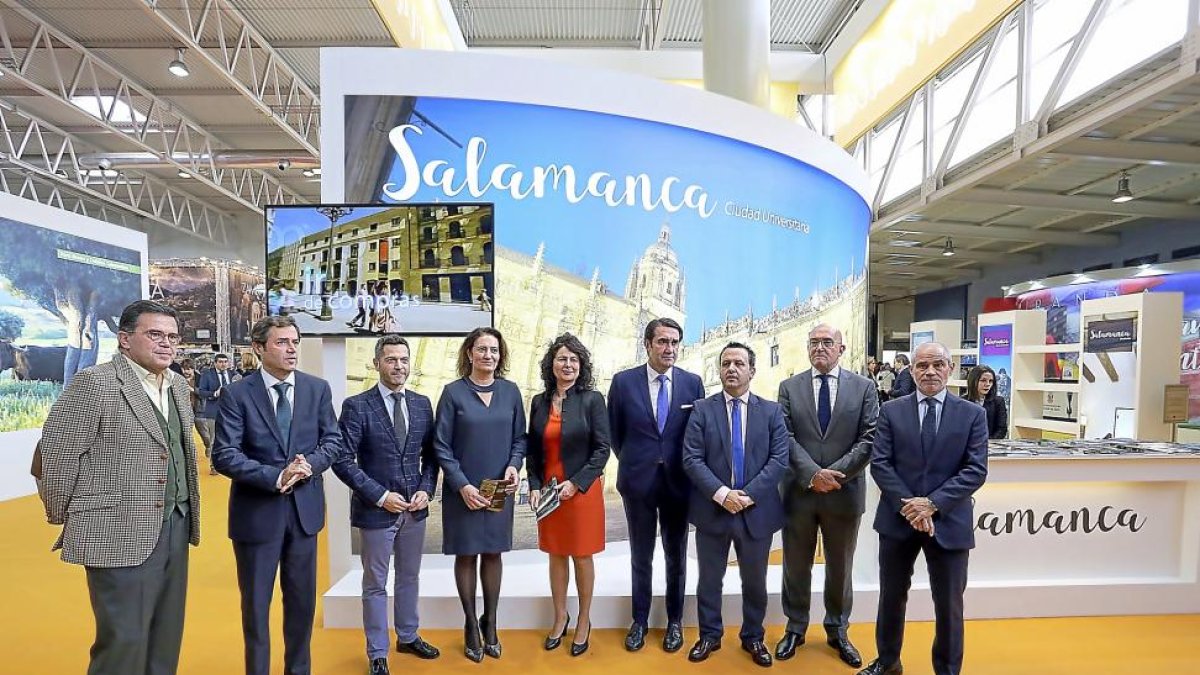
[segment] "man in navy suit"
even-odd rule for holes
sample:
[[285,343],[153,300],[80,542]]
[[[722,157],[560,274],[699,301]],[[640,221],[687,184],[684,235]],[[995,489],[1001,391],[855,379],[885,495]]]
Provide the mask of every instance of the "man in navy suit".
[[321,475],[340,454],[340,438],[327,381],[296,371],[301,333],[291,317],[269,316],[256,323],[251,332],[252,346],[263,365],[257,372],[228,386],[221,396],[213,461],[219,472],[232,479],[229,506],[229,535],[233,542],[241,601],[246,671],[250,675],[267,675],[270,670],[269,612],[277,570],[283,596],[285,663],[286,675],[305,675],[311,672],[310,641],[316,602],[317,535],[325,523],[324,490]]
[[619,462],[617,488],[622,496],[628,525],[632,570],[632,622],[625,640],[626,650],[639,651],[644,645],[652,597],[653,557],[657,532],[660,527],[666,565],[666,592],[667,628],[663,642],[664,651],[675,652],[683,646],[682,621],[687,554],[688,516],[687,508],[690,484],[682,468],[682,443],[693,402],[705,396],[701,377],[674,366],[682,335],[682,327],[669,317],[650,321],[643,332],[648,363],[615,374],[607,396],[613,451]]
[[784,526],[785,516],[778,485],[787,471],[790,443],[782,406],[749,393],[750,382],[755,373],[755,353],[746,345],[731,341],[720,353],[719,362],[723,392],[696,402],[685,436],[683,466],[694,487],[691,495],[690,518],[695,527],[699,573],[696,591],[700,638],[687,657],[694,662],[705,661],[711,653],[720,649],[723,634],[722,591],[731,543],[736,552],[742,587],[743,622],[739,635],[743,649],[750,653],[755,664],[766,667],[772,665],[772,658],[764,643],[764,620],[767,603],[766,577],[772,536]]
[[215,423],[219,406],[219,398],[225,386],[231,384],[233,380],[232,374],[229,370],[230,360],[227,354],[219,353],[214,358],[213,367],[205,370],[200,374],[196,388],[196,393],[199,400],[199,408],[196,414],[196,425],[205,447],[205,455],[210,459],[210,473],[216,474],[215,467],[211,465],[211,459],[215,435]]
[[947,347],[932,341],[917,347],[912,367],[918,392],[886,403],[881,409],[872,451],[872,477],[882,491],[873,526],[880,536],[880,590],[876,629],[877,659],[858,675],[898,675],[904,671],[900,660],[908,592],[916,556],[924,551],[935,608],[934,671],[937,675],[959,675],[963,658],[963,597],[967,583],[968,553],[974,546],[974,523],[972,495],[986,482],[988,427],[984,408],[947,393],[945,388],[952,364]]
[[391,559],[395,555],[394,596],[394,624],[397,636],[397,651],[428,659],[438,658],[439,651],[418,636],[419,578],[429,501],[435,490],[439,468],[433,448],[433,411],[429,398],[404,387],[410,372],[410,349],[406,339],[398,335],[388,335],[377,339],[373,364],[380,376],[377,386],[345,400],[339,422],[343,441],[343,452],[332,467],[335,474],[352,489],[351,524],[360,529],[361,540],[363,620],[371,675],[388,675],[388,593],[386,585]]
[[913,394],[916,388],[910,365],[910,359],[905,354],[897,354],[893,364],[896,374],[892,387],[888,393],[890,399],[894,399]]

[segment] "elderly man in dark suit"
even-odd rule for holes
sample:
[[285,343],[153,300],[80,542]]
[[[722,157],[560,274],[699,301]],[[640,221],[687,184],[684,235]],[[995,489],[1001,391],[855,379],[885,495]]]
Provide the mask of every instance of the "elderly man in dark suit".
[[757,665],[768,667],[773,662],[764,642],[764,620],[767,602],[766,576],[772,536],[784,526],[784,513],[778,486],[787,469],[789,439],[781,406],[752,394],[748,391],[755,372],[755,355],[751,347],[732,341],[721,350],[719,360],[723,392],[696,402],[684,439],[684,469],[693,484],[689,516],[695,526],[699,576],[696,590],[700,638],[688,654],[691,662],[703,661],[720,648],[723,634],[722,589],[731,544],[736,552],[741,579],[743,623],[739,635],[742,646]]
[[904,671],[900,661],[908,591],[917,554],[924,551],[935,608],[935,637],[933,647],[933,667],[936,675],[959,675],[963,664],[963,597],[967,583],[968,553],[974,547],[972,495],[984,484],[987,473],[988,428],[985,411],[978,405],[948,394],[945,388],[951,369],[950,353],[944,345],[932,341],[915,349],[912,369],[918,392],[883,404],[878,423],[871,463],[872,476],[882,492],[873,526],[880,536],[880,591],[876,630],[878,657],[859,675],[898,675]]
[[316,602],[317,535],[325,523],[325,498],[321,474],[338,458],[341,445],[328,382],[296,370],[301,336],[292,317],[269,316],[256,323],[251,332],[252,346],[263,364],[260,370],[228,386],[221,397],[213,461],[219,472],[233,479],[229,503],[229,535],[232,539],[241,598],[246,670],[249,675],[267,675],[270,669],[269,613],[277,572],[283,596],[284,662],[286,675],[306,675],[311,672],[310,642]]
[[92,675],[163,675],[177,672],[183,630],[190,544],[199,545],[199,498],[189,385],[168,369],[180,340],[176,310],[144,299],[127,306],[120,317],[118,331],[119,352],[110,362],[79,371],[53,406],[45,423],[39,447],[41,459],[41,493],[49,523],[65,526],[54,548],[61,548],[64,562],[84,565],[97,631],[88,673]]
[[674,366],[682,336],[682,327],[670,318],[657,318],[648,323],[643,334],[648,363],[615,374],[607,398],[613,452],[619,460],[617,488],[622,497],[628,525],[632,572],[632,621],[625,640],[626,650],[637,651],[644,646],[652,597],[653,558],[656,538],[660,530],[666,569],[666,601],[667,627],[662,644],[664,651],[675,652],[683,646],[682,623],[687,554],[689,481],[682,468],[682,445],[693,402],[705,396],[701,377]]
[[776,648],[776,658],[789,660],[804,641],[810,617],[812,569],[819,530],[823,540],[826,559],[824,593],[825,616],[824,623],[828,644],[838,651],[839,657],[852,668],[862,666],[861,656],[847,636],[853,600],[852,569],[861,517],[865,509],[865,469],[869,462],[879,406],[875,382],[838,366],[845,347],[840,330],[822,323],[809,331],[808,354],[812,368],[781,382],[778,395],[792,439],[789,476],[781,486],[787,518],[784,528],[782,606],[787,618],[786,632]]
[[398,651],[427,659],[437,658],[440,651],[418,636],[419,577],[429,502],[435,490],[439,468],[433,448],[433,411],[429,398],[405,387],[411,369],[409,343],[400,335],[387,335],[376,341],[373,365],[380,375],[377,385],[344,401],[339,423],[343,440],[343,452],[332,467],[335,474],[352,489],[351,522],[361,533],[363,620],[371,675],[387,675],[389,646],[386,585],[391,559],[395,559],[394,590],[394,621]]

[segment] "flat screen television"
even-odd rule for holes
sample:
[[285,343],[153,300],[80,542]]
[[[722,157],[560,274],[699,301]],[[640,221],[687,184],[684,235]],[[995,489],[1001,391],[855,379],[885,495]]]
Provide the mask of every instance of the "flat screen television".
[[303,335],[318,337],[375,336],[392,333],[428,336],[463,336],[478,327],[493,325],[494,285],[494,205],[490,203],[408,203],[400,204],[341,204],[269,206],[265,209],[268,313],[293,316]]

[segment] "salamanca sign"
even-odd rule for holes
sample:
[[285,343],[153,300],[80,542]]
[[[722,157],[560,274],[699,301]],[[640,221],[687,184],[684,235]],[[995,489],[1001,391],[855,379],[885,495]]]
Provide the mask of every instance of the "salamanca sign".
[[416,125],[406,124],[393,128],[389,134],[389,140],[399,159],[404,178],[400,184],[386,183],[382,191],[388,198],[400,202],[413,199],[422,184],[439,189],[448,197],[454,198],[465,192],[473,199],[483,199],[491,189],[507,191],[514,200],[545,197],[548,192],[560,192],[568,202],[574,204],[590,198],[601,199],[609,206],[639,206],[646,211],[663,210],[670,214],[685,209],[693,210],[702,218],[709,218],[716,209],[704,187],[693,184],[684,186],[678,177],[668,176],[656,184],[647,174],[616,176],[601,171],[581,176],[571,164],[534,166],[524,170],[511,163],[497,163],[489,172],[483,167],[488,145],[484,138],[475,135],[466,145],[462,175],[446,160],[436,159],[420,164],[405,136],[409,132],[423,134]]

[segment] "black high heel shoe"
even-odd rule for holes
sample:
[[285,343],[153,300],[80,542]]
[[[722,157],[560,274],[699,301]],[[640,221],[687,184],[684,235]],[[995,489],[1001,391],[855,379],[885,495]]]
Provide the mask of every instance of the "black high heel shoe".
[[547,651],[551,651],[556,649],[560,646],[565,635],[569,627],[571,620],[569,613],[561,631],[557,636],[546,636],[544,644],[544,649]]
[[479,626],[470,624],[469,619],[464,628],[464,655],[470,660],[476,663],[482,662],[484,655],[483,642]]
[[486,615],[480,617],[479,624],[484,637],[484,645],[483,650],[485,655],[492,658],[497,659],[501,658],[502,648],[498,635],[496,627],[486,620]]
[[[589,620],[589,624],[587,636],[582,643],[572,642],[570,652],[571,657],[577,657],[582,655],[587,652],[589,648],[591,625]],[[577,625],[577,631],[578,629],[578,623]]]

